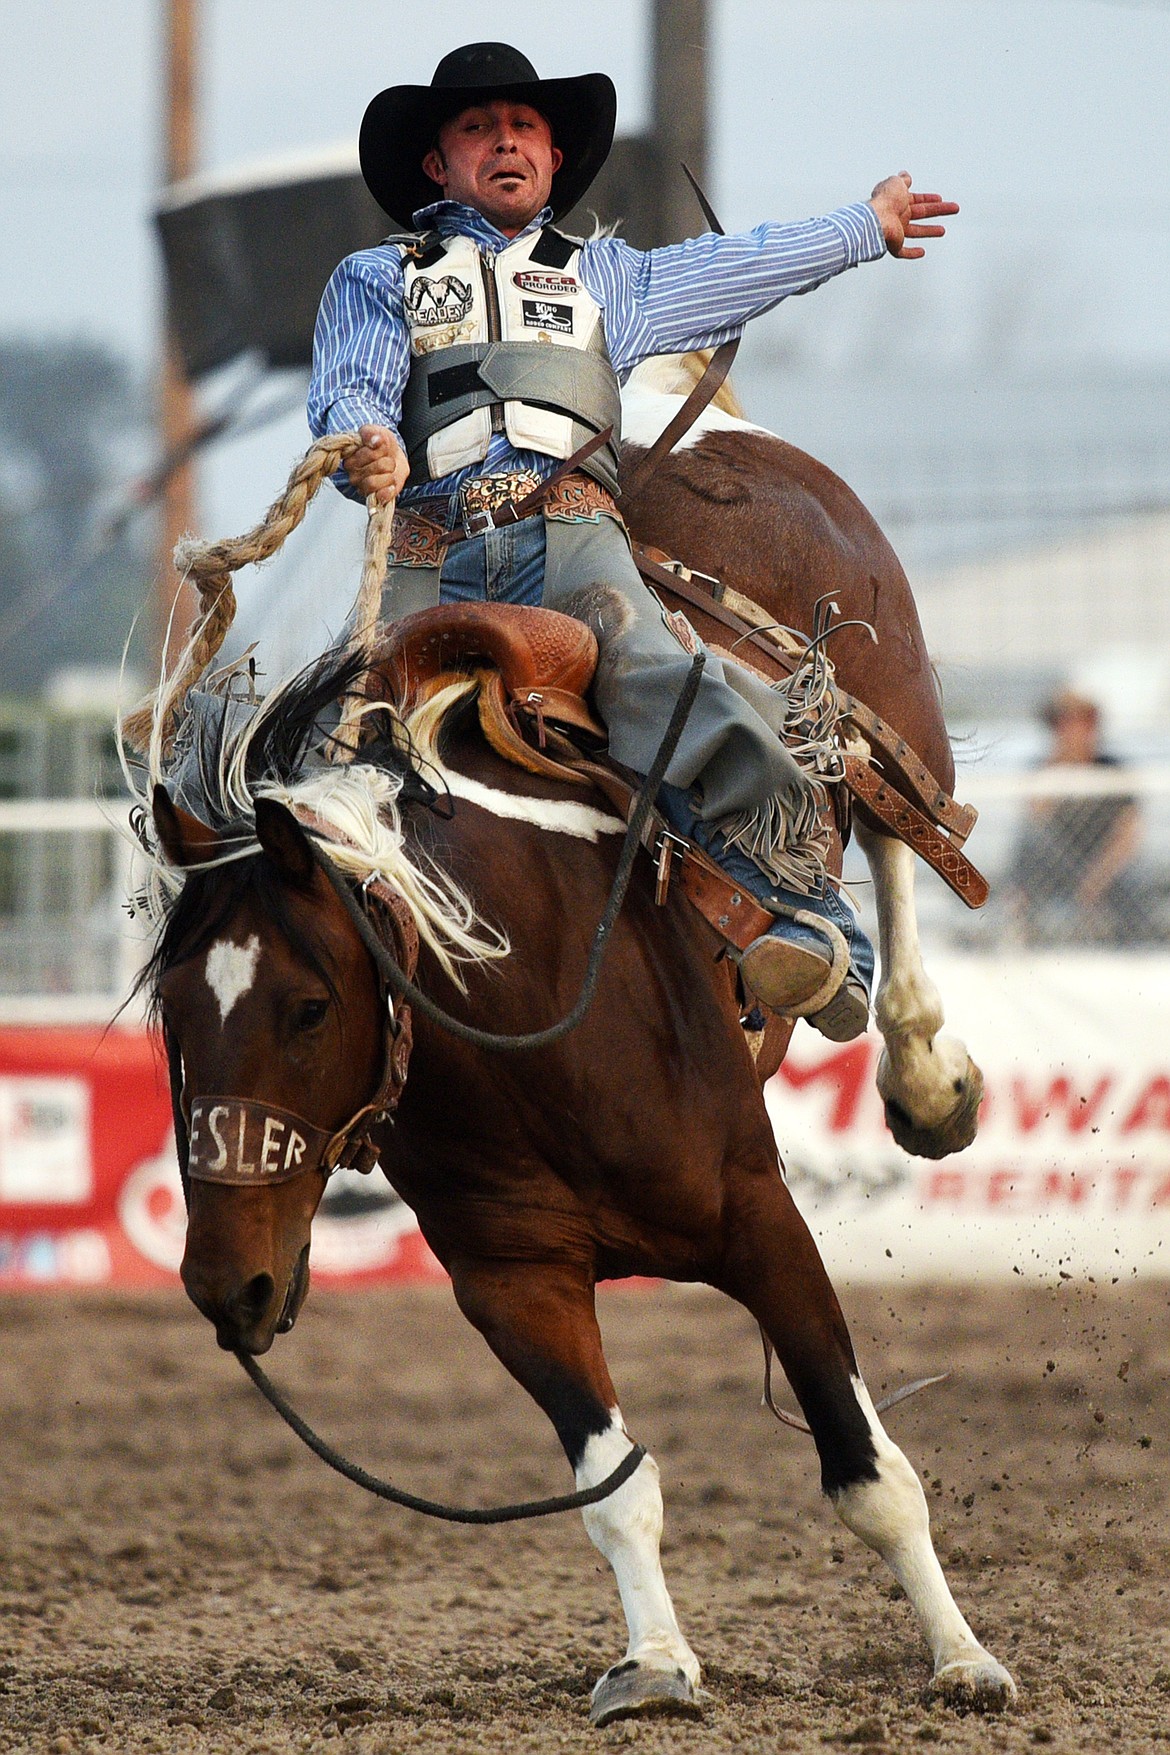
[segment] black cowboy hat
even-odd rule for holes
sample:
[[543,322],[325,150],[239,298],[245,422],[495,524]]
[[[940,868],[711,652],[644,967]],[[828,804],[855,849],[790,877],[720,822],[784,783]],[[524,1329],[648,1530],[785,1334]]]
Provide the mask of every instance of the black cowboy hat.
[[381,91],[366,108],[359,136],[360,165],[368,188],[388,215],[398,223],[410,226],[414,212],[440,198],[442,192],[422,169],[421,162],[443,123],[469,106],[491,98],[510,98],[530,105],[547,118],[564,162],[553,177],[550,201],[556,218],[570,211],[597,175],[611,148],[616,120],[616,93],[612,81],[602,73],[542,81],[524,54],[503,43],[476,43],[455,50],[440,61],[429,86],[397,86]]

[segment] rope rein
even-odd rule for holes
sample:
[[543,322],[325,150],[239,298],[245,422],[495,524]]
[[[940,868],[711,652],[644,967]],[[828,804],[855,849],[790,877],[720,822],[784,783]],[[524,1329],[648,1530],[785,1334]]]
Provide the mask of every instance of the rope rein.
[[609,1497],[631,1477],[647,1454],[643,1446],[634,1445],[617,1467],[596,1486],[568,1494],[492,1508],[462,1508],[427,1499],[398,1488],[348,1460],[319,1436],[296,1412],[253,1357],[238,1350],[236,1357],[257,1388],[293,1432],[328,1466],[347,1479],[383,1500],[443,1521],[475,1525],[489,1525],[520,1521],[583,1509]]
[[[393,528],[395,502],[379,503],[372,496],[367,502],[369,514],[361,579],[353,610],[350,643],[367,651],[372,649],[374,635],[379,621],[388,554]],[[331,761],[342,764],[351,762],[357,751],[362,718],[365,707],[364,686],[367,673],[356,679],[343,702],[341,715],[331,748]]]
[[[301,522],[320,487],[363,442],[356,432],[327,435],[313,443],[295,466],[285,488],[258,525],[237,538],[208,543],[186,536],[175,547],[175,564],[181,575],[195,584],[199,595],[199,613],[173,676],[163,680],[158,693],[125,717],[122,724],[123,739],[139,753],[147,750],[156,722],[163,755],[170,754],[185,694],[202,677],[218,653],[234,620],[237,606],[231,574],[272,557]],[[366,533],[363,572],[354,612],[353,643],[368,638],[375,624],[392,529],[394,505],[373,505]],[[337,736],[348,761],[356,748],[361,700],[349,700]]]

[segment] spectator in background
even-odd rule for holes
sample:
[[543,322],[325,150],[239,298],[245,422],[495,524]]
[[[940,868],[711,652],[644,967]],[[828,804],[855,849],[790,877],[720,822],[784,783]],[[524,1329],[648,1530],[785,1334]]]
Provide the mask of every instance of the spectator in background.
[[[1009,874],[1009,903],[1025,940],[1035,943],[1127,943],[1147,936],[1147,896],[1135,864],[1143,826],[1137,799],[1121,792],[1073,793],[1033,801]],[[1046,703],[1041,715],[1053,738],[1044,767],[1118,767],[1118,758],[1100,749],[1101,714],[1095,701],[1066,687]]]

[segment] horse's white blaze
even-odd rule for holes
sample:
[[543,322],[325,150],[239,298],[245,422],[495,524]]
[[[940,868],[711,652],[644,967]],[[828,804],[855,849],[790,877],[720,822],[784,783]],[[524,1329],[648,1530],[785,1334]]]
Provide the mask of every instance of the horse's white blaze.
[[858,826],[857,833],[874,880],[882,974],[875,1001],[875,1020],[886,1044],[876,1079],[883,1099],[896,1101],[919,1125],[927,1127],[943,1121],[955,1109],[957,1081],[967,1076],[967,1048],[956,1038],[939,1036],[945,1018],[941,998],[922,964],[914,899],[915,853],[905,843]]
[[244,945],[239,945],[228,939],[220,939],[213,944],[207,955],[205,966],[206,978],[218,1004],[222,1025],[236,1003],[249,991],[253,984],[260,954],[260,940],[253,934]]
[[[659,1553],[663,1522],[663,1508],[657,1463],[647,1455],[629,1480],[603,1501],[582,1511],[585,1526],[591,1540],[613,1568],[628,1626],[629,1638],[626,1656],[659,1670],[681,1669],[693,1686],[698,1686],[701,1667],[680,1631],[662,1572]],[[575,1475],[579,1491],[597,1484],[616,1468],[631,1448],[619,1410],[614,1408],[608,1430],[589,1439]]]
[[[622,439],[648,449],[681,407],[685,396],[660,389],[635,377],[624,386],[622,394]],[[699,416],[688,431],[673,445],[672,451],[677,453],[693,447],[710,431],[731,431],[775,438],[765,429],[728,413],[711,403]]]
[[455,770],[441,767],[444,782],[452,794],[480,807],[497,817],[531,823],[544,830],[596,842],[601,834],[624,834],[626,826],[620,819],[595,807],[574,801],[553,800],[514,794],[488,786]]
[[882,1556],[905,1591],[931,1648],[936,1677],[945,1671],[966,1672],[974,1683],[1015,1694],[1010,1676],[980,1644],[953,1599],[932,1544],[927,1503],[920,1482],[905,1456],[886,1434],[863,1381],[854,1378],[853,1387],[869,1426],[877,1454],[878,1479],[855,1483],[835,1498],[836,1511],[848,1528]]

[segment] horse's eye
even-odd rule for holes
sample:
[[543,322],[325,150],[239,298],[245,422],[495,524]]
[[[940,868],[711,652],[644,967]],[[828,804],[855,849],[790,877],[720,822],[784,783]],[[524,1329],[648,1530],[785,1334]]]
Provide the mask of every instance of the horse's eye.
[[297,1010],[296,1018],[297,1028],[308,1031],[317,1028],[324,1020],[328,1010],[328,1001],[323,999],[313,999],[302,1002]]

